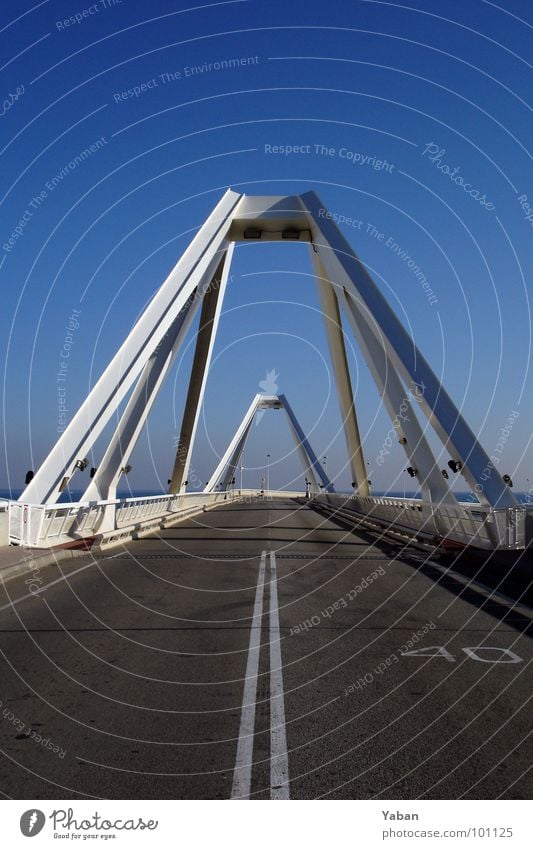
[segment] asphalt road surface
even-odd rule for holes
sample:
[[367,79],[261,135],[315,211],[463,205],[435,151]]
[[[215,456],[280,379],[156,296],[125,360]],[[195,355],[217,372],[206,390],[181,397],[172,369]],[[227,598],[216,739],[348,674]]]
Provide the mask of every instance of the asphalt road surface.
[[4,584],[0,600],[0,790],[6,798],[316,799],[523,798],[531,797],[531,615],[528,593],[513,607],[512,588],[491,599],[470,558],[437,560],[426,551],[389,542],[360,527],[353,530],[301,502],[287,499],[223,506],[120,549],[43,569],[29,586],[27,575]]

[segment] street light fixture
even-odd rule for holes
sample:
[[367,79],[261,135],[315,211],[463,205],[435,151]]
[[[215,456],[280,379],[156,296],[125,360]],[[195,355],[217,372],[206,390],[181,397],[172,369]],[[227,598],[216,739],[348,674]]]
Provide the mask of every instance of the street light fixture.
[[267,477],[266,486],[267,494],[269,493],[270,487],[270,453],[266,453],[267,465]]
[[455,473],[461,471],[463,465],[461,461],[452,459],[448,461],[448,467]]
[[371,467],[371,463],[368,461],[367,460],[366,465],[368,469],[367,476],[367,481],[369,489],[369,491],[372,484],[372,482],[370,478]]

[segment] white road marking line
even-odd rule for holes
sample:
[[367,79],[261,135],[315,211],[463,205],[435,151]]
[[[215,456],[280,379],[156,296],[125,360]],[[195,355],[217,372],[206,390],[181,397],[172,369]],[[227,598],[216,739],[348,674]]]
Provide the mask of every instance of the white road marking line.
[[262,551],[250,635],[249,645],[238,742],[231,797],[233,799],[249,799],[251,786],[257,687],[259,662],[265,576],[266,551]]
[[277,585],[276,562],[275,554],[272,550],[270,556],[270,703],[271,725],[271,762],[270,767],[271,799],[289,799],[289,772],[287,748],[282,664],[280,638],[279,613]]

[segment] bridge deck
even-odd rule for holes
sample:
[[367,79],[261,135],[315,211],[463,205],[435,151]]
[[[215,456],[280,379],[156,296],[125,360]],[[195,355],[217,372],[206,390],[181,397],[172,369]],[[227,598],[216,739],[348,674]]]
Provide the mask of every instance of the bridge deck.
[[[489,602],[483,592],[425,562],[426,553],[396,546],[364,531],[350,532],[309,507],[290,500],[224,506],[101,557],[92,566],[90,558],[43,570],[34,580],[47,590],[31,597],[22,577],[5,584],[0,604],[1,734],[0,790],[13,798],[229,798],[232,792],[236,759],[241,766],[236,792],[245,792],[250,761],[251,798],[283,797],[286,739],[290,798],[496,798],[529,798],[531,750],[526,737],[531,731],[530,613],[524,608],[511,613],[504,600]],[[247,748],[242,715],[255,721],[254,746]],[[438,656],[402,655],[404,650],[443,646]],[[249,651],[254,612],[259,652]],[[262,605],[260,591],[263,563],[265,578]],[[269,608],[277,590],[279,610]],[[271,717],[277,727],[271,740]],[[279,647],[283,674],[276,661]],[[253,669],[258,654],[257,682]]]

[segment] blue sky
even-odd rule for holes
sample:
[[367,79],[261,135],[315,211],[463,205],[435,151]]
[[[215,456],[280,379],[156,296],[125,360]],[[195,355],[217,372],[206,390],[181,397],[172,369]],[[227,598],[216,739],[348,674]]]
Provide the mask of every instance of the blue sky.
[[[0,486],[21,487],[26,469],[37,467],[58,434],[57,373],[70,316],[78,310],[66,381],[67,416],[71,417],[145,305],[227,187],[253,194],[294,194],[314,188],[330,210],[357,222],[341,229],[363,259],[490,454],[511,411],[517,412],[501,463],[522,490],[533,473],[529,443],[533,413],[530,364],[532,226],[526,204],[533,204],[528,143],[531,137],[531,8],[525,0],[453,2],[414,0],[407,6],[389,2],[226,2],[189,8],[176,2],[17,2],[2,7],[1,230],[3,451],[0,463]],[[193,465],[198,480],[206,480],[268,370],[276,370],[279,391],[285,393],[341,490],[350,482],[324,332],[307,252],[303,246],[243,245],[236,249]],[[192,355],[190,343],[162,392],[134,456],[129,483],[133,489],[161,489],[169,476]],[[374,463],[390,425],[364,362],[346,330],[360,425],[375,489],[403,488],[405,462],[399,445],[379,470]],[[253,432],[246,454],[245,484],[258,485],[269,452],[273,486],[301,485],[300,470],[281,413],[269,412]],[[436,300],[431,302],[405,260],[411,256],[430,282]],[[74,169],[68,163],[93,144],[95,151]],[[473,197],[449,176],[454,170],[472,187]],[[241,59],[240,67],[216,70],[216,62]],[[299,153],[272,153],[275,146],[300,146]],[[103,449],[100,440],[90,461],[96,466]]]

